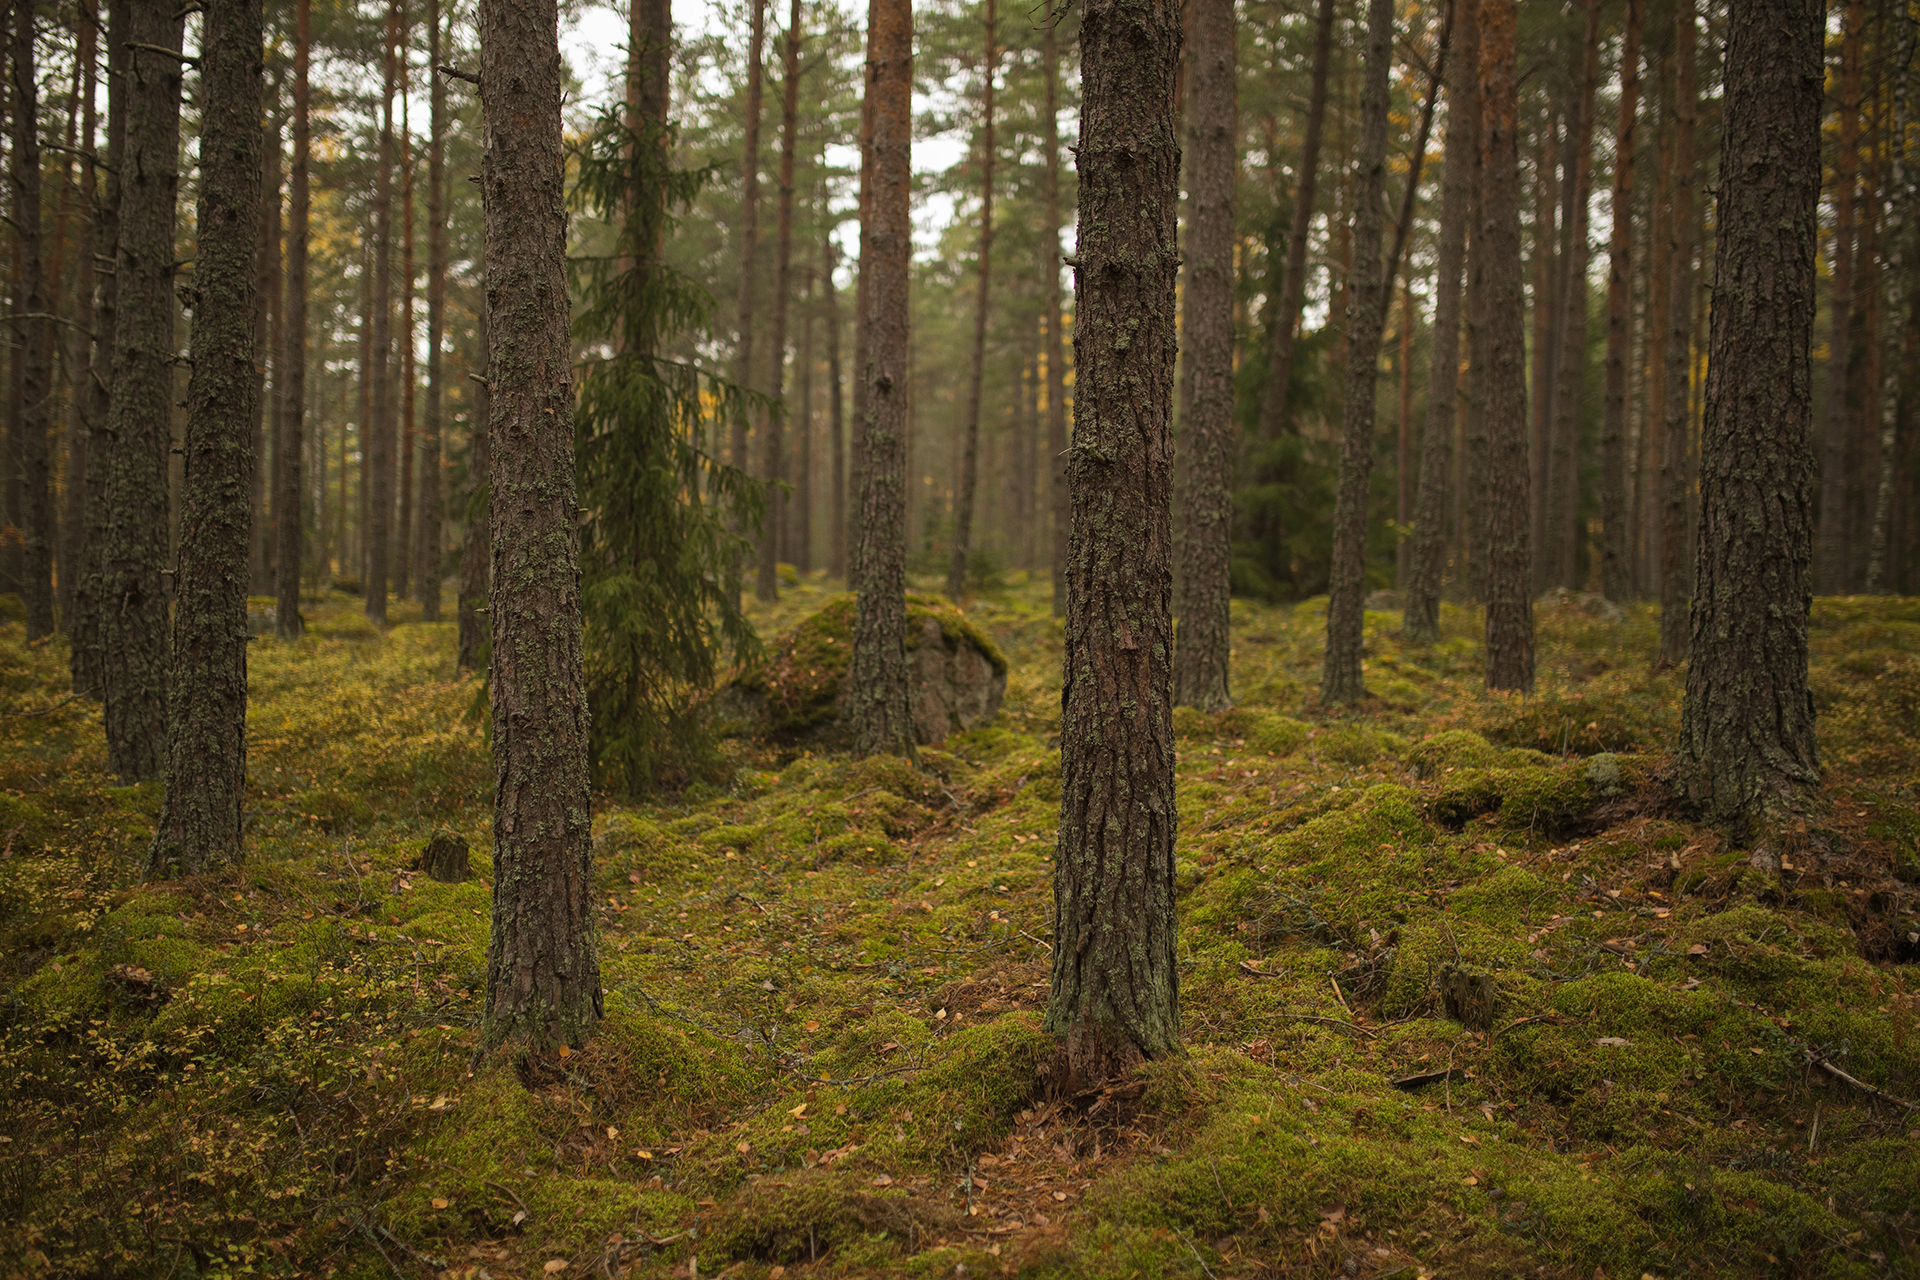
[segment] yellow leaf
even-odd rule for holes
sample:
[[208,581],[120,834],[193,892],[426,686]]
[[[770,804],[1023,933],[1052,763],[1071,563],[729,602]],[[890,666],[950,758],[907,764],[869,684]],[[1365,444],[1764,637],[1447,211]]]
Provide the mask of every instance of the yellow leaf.
[[751,1150],[751,1143],[744,1141],[736,1143],[736,1151],[741,1154],[748,1154]]
[[444,1210],[450,1205],[447,1199],[439,1197],[434,1197],[431,1201],[432,1206],[436,1209]]
[[544,1265],[543,1269],[544,1273],[551,1275],[560,1273],[568,1268],[569,1264],[565,1259],[549,1259]]
[[807,1109],[807,1103],[803,1102],[797,1106],[789,1110],[788,1114],[796,1119],[802,1117]]
[[[557,1052],[559,1057],[562,1059],[570,1058],[573,1054],[573,1050],[568,1046],[563,1044],[558,1047]],[[553,1263],[548,1263],[550,1268]],[[564,1261],[560,1265],[565,1266]]]

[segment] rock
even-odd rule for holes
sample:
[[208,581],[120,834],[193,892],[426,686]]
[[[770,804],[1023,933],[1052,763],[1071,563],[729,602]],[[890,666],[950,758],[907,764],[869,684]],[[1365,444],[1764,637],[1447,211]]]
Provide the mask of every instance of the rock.
[[[851,595],[838,598],[773,641],[762,667],[731,682],[715,699],[715,711],[734,730],[780,742],[834,748],[851,744],[851,729],[842,718],[848,695],[843,683],[851,662],[855,601]],[[939,598],[909,594],[906,636],[911,714],[918,743],[926,745],[991,719],[997,713],[1006,689],[1007,664],[997,647],[955,607]]]
[[1623,777],[1618,757],[1612,753],[1601,753],[1587,759],[1584,772],[1586,779],[1602,797],[1615,797],[1624,791]]
[[1598,594],[1572,591],[1564,587],[1556,587],[1542,594],[1535,602],[1536,609],[1571,609],[1609,624],[1618,624],[1627,620],[1627,614],[1624,608]]
[[443,883],[461,883],[470,878],[469,847],[464,838],[443,830],[434,835],[420,858],[420,868],[433,880]]
[[1364,610],[1368,612],[1398,612],[1404,608],[1403,599],[1399,592],[1383,589],[1369,593],[1364,602]]

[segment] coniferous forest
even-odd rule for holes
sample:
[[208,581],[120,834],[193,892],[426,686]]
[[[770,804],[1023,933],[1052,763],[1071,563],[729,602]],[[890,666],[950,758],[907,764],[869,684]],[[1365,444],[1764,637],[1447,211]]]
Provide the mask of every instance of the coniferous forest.
[[1879,1277],[1920,1275],[1920,189],[1920,9],[1908,0],[1097,0],[1029,7],[993,0],[629,0],[16,0],[0,5],[0,291],[0,1276],[679,1278]]

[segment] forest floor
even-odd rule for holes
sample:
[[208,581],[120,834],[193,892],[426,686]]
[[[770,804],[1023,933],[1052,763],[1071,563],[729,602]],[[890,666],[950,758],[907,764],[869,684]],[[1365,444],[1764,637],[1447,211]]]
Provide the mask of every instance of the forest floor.
[[[1235,607],[1234,712],[1177,715],[1183,1060],[1154,1064],[1134,1086],[1064,1109],[1043,1099],[1061,632],[1039,587],[1014,586],[969,603],[968,617],[1009,656],[1010,686],[998,720],[922,752],[920,768],[739,743],[735,778],[659,806],[605,802],[594,820],[606,1020],[588,1049],[528,1061],[477,1049],[487,934],[491,769],[472,682],[453,673],[454,630],[401,607],[383,636],[340,594],[310,608],[306,639],[252,645],[247,864],[177,885],[137,882],[158,794],[107,777],[98,707],[69,696],[61,644],[28,648],[16,621],[0,630],[0,1275],[64,1276],[741,1277],[941,1276],[1125,1277],[1920,1276],[1920,599],[1821,599],[1813,608],[1813,668],[1831,819],[1827,840],[1769,869],[1675,810],[1661,781],[1683,686],[1652,666],[1657,622],[1644,607],[1613,623],[1565,605],[1539,612],[1540,690],[1528,699],[1484,695],[1475,615],[1449,609],[1440,645],[1402,648],[1396,614],[1368,614],[1368,704],[1335,716],[1315,705],[1324,603]],[[442,885],[416,869],[426,838],[443,827],[471,841],[477,879]],[[770,636],[832,598],[812,579],[755,621]],[[1435,985],[1475,975],[1486,1031],[1450,1017]]]

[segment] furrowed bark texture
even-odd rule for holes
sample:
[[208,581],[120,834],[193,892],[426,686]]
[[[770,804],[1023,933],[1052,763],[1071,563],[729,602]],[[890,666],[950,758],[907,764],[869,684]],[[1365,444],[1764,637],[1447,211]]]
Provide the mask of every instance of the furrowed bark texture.
[[1412,560],[1402,627],[1409,643],[1428,644],[1438,639],[1439,606],[1446,554],[1446,508],[1453,467],[1458,392],[1461,313],[1474,153],[1478,137],[1479,32],[1475,0],[1455,0],[1465,19],[1454,24],[1456,47],[1446,71],[1448,118],[1442,186],[1433,329],[1417,503],[1415,510]]
[[[430,70],[430,110],[427,181],[428,255],[427,309],[428,331],[427,382],[421,454],[416,561],[414,582],[424,621],[439,621],[441,614],[445,501],[442,488],[442,440],[444,425],[444,385],[445,305],[447,265],[445,166],[446,83],[444,77]],[[428,0],[430,65],[438,66],[442,44],[440,0]]]
[[826,308],[828,380],[830,389],[829,416],[831,480],[830,484],[829,575],[844,578],[848,573],[847,466],[844,413],[844,389],[841,356],[842,323],[834,275],[838,262],[838,253],[832,240],[823,240],[823,280]]
[[483,184],[491,410],[492,578],[491,700],[496,788],[494,823],[495,878],[487,979],[485,1039],[579,1046],[591,1035],[603,1011],[592,907],[587,707],[583,681],[565,232],[561,106],[563,84],[555,0],[482,0],[480,11],[485,146]]
[[1487,552],[1486,687],[1531,692],[1534,674],[1534,639],[1531,601],[1524,316],[1518,208],[1516,9],[1514,0],[1480,0],[1483,195],[1478,240],[1485,253],[1486,317],[1486,362],[1481,384],[1485,405],[1487,443]]
[[[75,284],[67,373],[70,398],[68,409],[68,463],[65,480],[62,557],[59,570],[60,624],[70,637],[71,665],[77,665],[82,638],[77,602],[79,581],[88,571],[86,495],[93,419],[89,386],[98,278],[94,258],[100,221],[100,176],[97,164],[90,158],[81,161],[81,198],[83,209],[79,222],[75,260]],[[92,3],[79,5],[75,54],[83,69],[80,149],[92,156],[97,145],[97,20]],[[85,629],[86,641],[91,642],[92,622]],[[85,690],[76,680],[75,690]]]
[[1066,578],[1070,517],[1066,478],[1067,423],[1065,401],[1065,344],[1063,330],[1063,308],[1058,251],[1061,216],[1060,193],[1060,146],[1058,130],[1058,58],[1055,31],[1057,21],[1050,16],[1044,27],[1042,56],[1045,64],[1043,143],[1045,150],[1045,213],[1043,283],[1045,298],[1049,476],[1051,535],[1049,556],[1052,580],[1052,611],[1055,617],[1065,617],[1067,595]]
[[[477,670],[489,639],[489,625],[484,616],[491,578],[490,434],[491,400],[486,381],[476,381],[470,411],[469,491],[467,495],[457,619],[458,638],[457,670]],[[477,318],[477,352],[482,365],[481,379],[489,375],[490,329],[484,297]]]
[[[414,464],[417,447],[415,405],[417,386],[415,308],[414,178],[417,165],[410,130],[410,69],[403,60],[400,71],[401,130],[397,152],[400,162],[401,186],[399,195],[402,229],[401,287],[396,347],[398,359],[395,442],[398,446],[398,510],[392,559],[394,598],[404,600],[412,594],[412,573],[415,550]],[[397,48],[406,49],[411,37],[411,14],[402,13]]]
[[266,427],[267,367],[280,358],[270,337],[277,327],[276,283],[280,274],[280,123],[267,109],[263,129],[265,136],[261,150],[260,197],[256,204],[258,225],[253,264],[256,287],[252,294],[255,310],[254,397],[264,416],[254,424],[252,440],[255,462],[250,499],[253,513],[253,527],[250,548],[251,594],[267,594],[273,583],[272,563],[277,551],[277,513],[269,510],[278,493],[261,463],[279,447]]
[[[167,600],[163,572],[169,545],[169,457],[174,324],[174,242],[182,65],[175,57],[136,48],[128,62],[127,128],[121,164],[121,209],[115,275],[118,292],[104,506],[107,522],[100,539],[102,675],[109,768],[127,781],[156,777],[164,763],[169,669]],[[183,23],[165,3],[134,3],[127,22],[129,42],[179,52]]]
[[200,58],[201,138],[184,469],[168,739],[162,808],[145,870],[151,878],[198,873],[242,860],[241,828],[247,699],[247,613],[253,521],[254,440],[261,420],[255,351],[258,225],[262,194],[262,56],[264,21],[261,0],[206,0]]
[[1747,0],[1730,11],[1725,61],[1724,134],[1718,205],[1690,654],[1679,751],[1684,794],[1714,820],[1742,827],[1786,818],[1800,808],[1820,776],[1807,671],[1813,535],[1810,342],[1815,302],[1815,253],[1820,185],[1823,15],[1821,0]]
[[393,541],[395,425],[394,392],[390,370],[392,347],[392,238],[394,142],[392,114],[397,80],[398,0],[391,0],[388,7],[382,115],[373,217],[372,322],[366,376],[371,401],[367,423],[365,485],[367,556],[364,604],[365,615],[379,625],[385,626]]
[[1187,233],[1184,252],[1187,276],[1183,314],[1183,339],[1185,491],[1179,514],[1183,524],[1175,612],[1179,626],[1173,671],[1174,703],[1211,711],[1229,706],[1229,654],[1230,544],[1237,437],[1234,420],[1234,190],[1236,109],[1234,0],[1194,0],[1188,68]]
[[1830,331],[1820,464],[1820,504],[1818,588],[1825,595],[1845,591],[1850,560],[1851,523],[1847,481],[1855,245],[1855,231],[1862,82],[1862,47],[1866,8],[1861,0],[1847,0],[1844,17],[1833,196],[1835,210],[1830,305]]
[[871,192],[862,191],[869,210],[863,231],[862,270],[868,289],[868,365],[862,372],[867,388],[857,565],[859,577],[854,648],[851,666],[854,751],[861,756],[892,752],[915,754],[914,729],[910,715],[905,640],[905,481],[910,389],[909,342],[911,104],[913,19],[910,0],[871,0],[866,92],[873,105]]
[[1601,560],[1603,594],[1610,600],[1623,601],[1631,595],[1629,512],[1626,490],[1627,447],[1628,369],[1632,344],[1632,287],[1633,183],[1641,30],[1641,0],[1628,0],[1620,75],[1619,104],[1610,206],[1612,225],[1609,249],[1605,399],[1603,408],[1601,509],[1603,528]]
[[24,539],[22,595],[26,609],[26,632],[29,642],[50,635],[54,628],[54,601],[52,577],[54,527],[49,440],[52,372],[47,315],[50,309],[44,261],[38,107],[34,31],[35,5],[15,0],[10,103],[14,128],[10,178],[20,269],[13,325],[16,361],[21,369],[22,409],[11,425],[18,434],[23,503],[16,517]]
[[1687,533],[1685,524],[1687,435],[1691,420],[1690,403],[1694,297],[1695,207],[1696,24],[1693,0],[1676,0],[1674,111],[1668,324],[1666,335],[1664,410],[1659,477],[1661,625],[1659,663],[1669,667],[1685,659],[1688,641]]
[[305,628],[299,610],[302,569],[304,563],[303,480],[307,316],[306,312],[310,211],[310,176],[311,154],[310,98],[311,0],[296,0],[293,100],[293,155],[289,183],[289,203],[285,269],[284,344],[275,392],[281,397],[281,430],[276,452],[277,492],[273,506],[279,532],[276,550],[276,633],[284,641],[298,640]]
[[996,26],[997,14],[994,0],[985,0],[982,108],[981,199],[976,306],[966,416],[962,430],[961,464],[955,503],[955,533],[947,576],[947,597],[957,602],[962,598],[966,583],[966,563],[970,549],[978,470],[979,430],[990,298],[993,231],[994,163],[995,158],[994,79],[997,68]]
[[1072,509],[1062,719],[1062,798],[1055,886],[1056,936],[1046,1026],[1063,1044],[1053,1069],[1053,1090],[1071,1096],[1126,1073],[1141,1061],[1180,1051],[1173,856],[1176,821],[1171,706],[1171,412],[1175,358],[1176,222],[1180,151],[1172,107],[1181,41],[1180,11],[1173,0],[1092,0],[1083,10],[1075,349],[1077,426],[1068,468]]
[[862,577],[861,555],[863,538],[861,505],[864,501],[866,465],[866,434],[870,332],[869,298],[871,283],[872,200],[877,179],[873,169],[873,102],[867,91],[871,83],[863,84],[861,126],[861,164],[858,209],[860,236],[856,265],[851,385],[850,449],[848,483],[850,503],[846,516],[846,536],[848,548],[847,589],[858,594]]
[[1366,520],[1376,421],[1378,361],[1390,282],[1382,276],[1381,260],[1389,64],[1393,38],[1393,0],[1370,0],[1366,51],[1360,105],[1360,130],[1354,178],[1357,200],[1346,331],[1348,347],[1342,448],[1336,500],[1327,629],[1321,697],[1324,704],[1350,704],[1365,696],[1362,672]]

